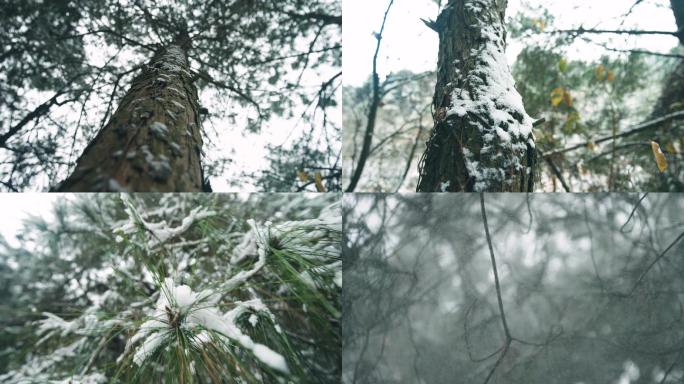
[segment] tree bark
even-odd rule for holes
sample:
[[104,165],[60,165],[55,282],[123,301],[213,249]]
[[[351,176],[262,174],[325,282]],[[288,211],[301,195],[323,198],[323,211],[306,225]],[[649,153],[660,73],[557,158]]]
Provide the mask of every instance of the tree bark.
[[76,169],[56,190],[61,192],[98,191],[148,191],[171,192],[199,191],[203,189],[203,174],[201,164],[202,141],[199,116],[198,94],[189,70],[187,54],[190,44],[189,36],[184,32],[173,43],[159,49],[148,64],[134,80],[131,87],[111,119],[91,142],[77,161]]
[[514,87],[514,81],[505,57],[506,38],[505,19],[506,0],[450,0],[432,27],[439,33],[439,44],[438,75],[433,101],[434,115],[434,127],[421,161],[418,192],[451,191],[495,191],[527,192],[533,190],[535,158],[534,139],[532,133],[532,120],[525,112],[521,97]]

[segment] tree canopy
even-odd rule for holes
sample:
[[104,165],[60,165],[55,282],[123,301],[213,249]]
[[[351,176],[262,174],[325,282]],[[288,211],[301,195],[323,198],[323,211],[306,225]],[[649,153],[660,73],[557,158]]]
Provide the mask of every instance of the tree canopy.
[[[682,133],[681,83],[683,62],[678,2],[662,0],[653,2],[625,1],[592,5],[590,1],[578,0],[562,4],[527,0],[509,1],[507,46],[515,87],[521,95],[526,112],[535,119],[533,131],[536,145],[535,191],[681,191],[684,178],[681,165]],[[382,93],[371,145],[373,149],[359,181],[357,191],[392,191],[401,183],[401,191],[416,190],[417,181],[402,182],[403,164],[411,164],[414,169],[429,137],[415,118],[415,110],[435,103],[433,91],[424,88],[423,82],[431,82],[434,91],[435,75],[431,69],[413,74],[416,85],[401,85],[406,90],[413,90],[397,99],[391,91]],[[382,52],[377,71],[381,84],[392,82],[401,68],[417,67],[412,51],[434,45],[437,39],[430,20],[434,7],[427,7],[428,1],[412,5],[418,15],[410,21],[412,30],[422,27],[411,40],[404,31],[408,26],[392,29],[393,33],[403,37],[400,41],[388,32],[383,35]],[[345,85],[345,98],[354,95],[360,102],[345,108],[344,170],[346,179],[360,166],[359,156],[372,102],[372,72],[365,83]],[[385,24],[407,23],[407,19],[398,8],[395,13],[390,12]],[[603,14],[596,26],[580,16],[594,9]],[[439,122],[439,112],[434,105],[427,117]],[[435,2],[440,13],[449,7],[448,2]],[[378,10],[372,28],[377,28],[383,16]],[[420,140],[418,152],[413,150],[414,138]],[[436,52],[428,58],[433,65],[437,64]],[[575,10],[560,17],[561,10]],[[410,99],[411,109],[401,104]]]

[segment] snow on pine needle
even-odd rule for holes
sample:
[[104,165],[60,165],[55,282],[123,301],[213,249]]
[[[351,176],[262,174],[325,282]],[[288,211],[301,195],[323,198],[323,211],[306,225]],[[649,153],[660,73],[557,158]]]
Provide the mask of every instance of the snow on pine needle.
[[[18,283],[35,288],[25,291],[34,313],[23,315],[25,340],[15,342],[28,352],[14,355],[4,374],[0,372],[0,382],[15,383],[42,382],[103,383],[157,382],[174,383],[262,383],[339,382],[341,265],[341,213],[337,197],[206,195],[146,195],[86,196],[76,198],[58,222],[33,227],[31,239],[51,246],[31,245],[34,255],[21,258],[23,271],[50,267],[52,276],[64,276],[65,283],[38,282],[24,275]],[[36,298],[36,292],[49,296],[66,288],[66,296],[59,302]],[[30,256],[42,262],[31,264]],[[66,235],[57,242],[53,236]]]

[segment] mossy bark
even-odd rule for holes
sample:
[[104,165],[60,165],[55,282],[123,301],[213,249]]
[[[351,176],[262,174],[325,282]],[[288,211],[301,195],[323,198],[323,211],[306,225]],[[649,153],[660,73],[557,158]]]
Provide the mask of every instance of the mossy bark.
[[[482,52],[496,48],[494,53],[502,56],[505,52],[505,20],[506,0],[450,0],[434,24],[439,36],[439,47],[437,79],[433,101],[434,128],[420,163],[420,177],[417,192],[455,192],[460,191],[523,192],[532,191],[535,160],[534,142],[531,133],[526,137],[513,136],[511,142],[488,142],[485,138],[485,133],[495,131],[497,124],[488,110],[469,110],[462,115],[452,113],[454,91],[458,90],[473,100],[478,99],[478,89],[485,89],[493,80],[483,68],[487,64]],[[494,100],[495,107],[511,116],[511,124],[525,124],[531,128],[531,121],[524,111],[502,107]],[[506,66],[503,75],[512,84],[510,69]],[[507,132],[509,126],[505,124],[498,126]],[[519,95],[515,89],[511,89],[512,94]]]
[[190,74],[186,52],[190,41],[177,41],[158,50],[150,62],[134,80],[130,89],[109,121],[87,147],[77,162],[75,170],[56,190],[63,192],[112,191],[137,191],[182,192],[201,191],[203,187],[203,174],[201,164],[202,141],[199,116],[198,94]]

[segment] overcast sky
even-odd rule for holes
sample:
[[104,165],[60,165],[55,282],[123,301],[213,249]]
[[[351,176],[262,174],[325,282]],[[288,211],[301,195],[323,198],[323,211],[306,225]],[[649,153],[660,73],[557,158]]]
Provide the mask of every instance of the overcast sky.
[[[382,78],[389,73],[407,69],[417,72],[435,69],[437,60],[438,36],[423,24],[419,18],[435,19],[438,11],[434,0],[395,0],[388,17],[379,58],[379,70]],[[344,83],[348,85],[359,85],[370,76],[371,64],[376,41],[372,33],[379,30],[389,0],[343,0],[343,15],[344,19],[343,38],[344,53],[343,58]],[[525,3],[533,7],[545,6],[556,19],[555,24],[546,29],[559,28],[563,29],[580,26],[613,29],[619,28],[623,16],[635,2],[634,0],[510,0],[506,15],[510,17],[520,11]],[[622,28],[650,30],[675,30],[675,22],[668,0],[644,0],[635,9]],[[677,44],[676,38],[669,36],[645,36],[634,38],[596,35],[594,40],[598,42],[610,42],[612,47],[623,49],[636,47],[665,53]],[[571,59],[595,59],[608,52],[592,44],[586,43],[576,43],[566,52]],[[523,46],[521,42],[510,39],[507,52],[509,63],[513,63]]]

